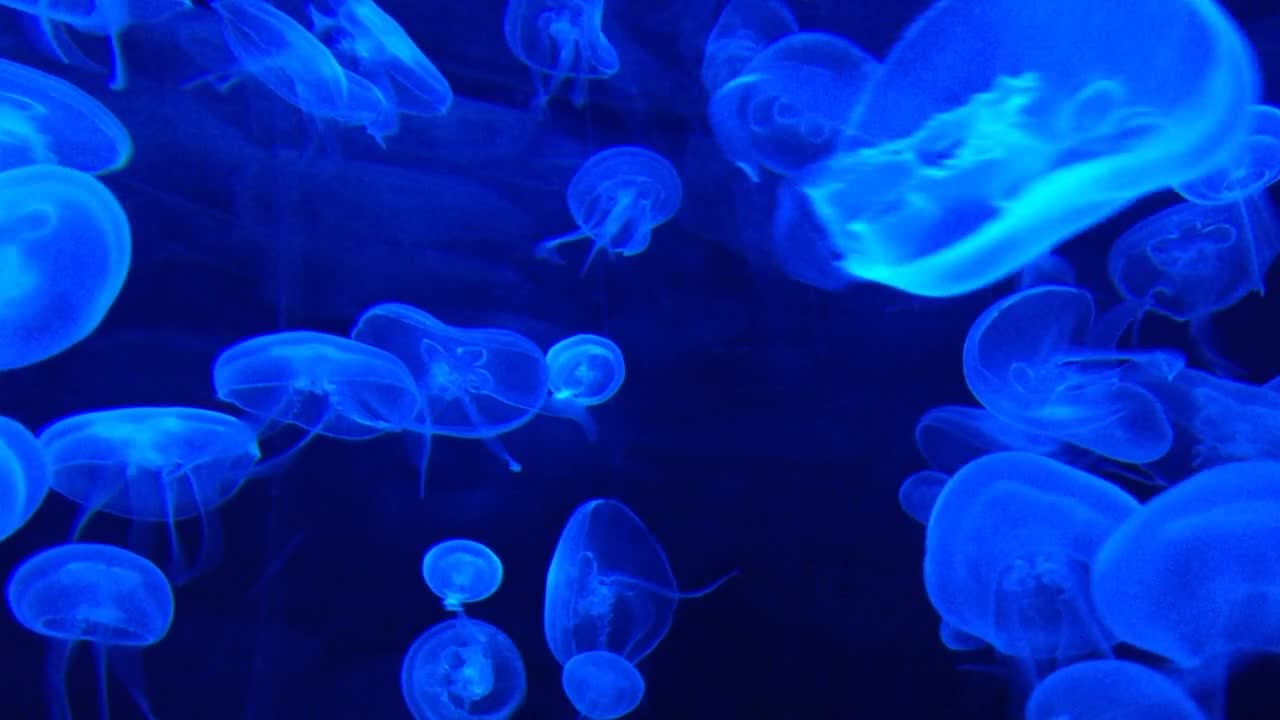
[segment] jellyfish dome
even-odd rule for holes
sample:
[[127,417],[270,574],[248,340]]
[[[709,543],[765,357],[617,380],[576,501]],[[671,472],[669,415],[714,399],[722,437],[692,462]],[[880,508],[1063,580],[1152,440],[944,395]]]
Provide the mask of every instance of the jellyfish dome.
[[573,656],[564,666],[562,672],[562,686],[568,699],[577,711],[588,720],[613,720],[627,715],[639,705],[645,693],[645,681],[634,665],[616,654],[605,651],[590,651]]
[[1136,720],[1205,720],[1205,716],[1181,687],[1160,673],[1137,663],[1120,660],[1092,660],[1078,663],[1055,671],[1034,688],[1026,707],[1026,720],[1109,720],[1121,718]]
[[24,526],[43,502],[51,483],[51,473],[48,461],[37,440],[25,426],[9,418],[0,416],[0,542]]
[[453,539],[440,542],[430,548],[424,556],[422,563],[422,575],[429,588],[442,599],[447,610],[460,612],[464,604],[481,601],[491,596],[500,587],[503,577],[503,566],[497,555],[485,545],[468,539]]
[[1280,109],[1267,105],[1253,105],[1247,110],[1250,128],[1240,147],[1226,165],[1203,176],[1175,185],[1175,189],[1189,201],[1202,205],[1216,205],[1241,200],[1266,188],[1280,178]]
[[798,31],[797,22],[786,4],[780,0],[729,0],[707,38],[700,75],[707,92],[713,95],[728,82],[741,74],[750,61],[777,39]]
[[525,698],[527,683],[525,667],[518,650],[507,635],[492,625],[469,618],[458,618],[437,624],[422,634],[407,651],[401,668],[401,687],[407,706],[416,720],[505,720],[513,715]]
[[542,108],[568,78],[572,78],[571,103],[579,109],[586,103],[588,80],[609,78],[619,70],[620,62],[617,52],[602,30],[605,0],[507,0],[503,26],[506,43],[515,57],[531,69],[536,89],[534,108]]
[[607,338],[590,334],[579,334],[564,339],[552,346],[546,354],[549,374],[548,386],[553,397],[557,399],[568,399],[585,406],[598,405],[610,399],[620,388],[625,377],[625,363],[622,352],[614,342]]

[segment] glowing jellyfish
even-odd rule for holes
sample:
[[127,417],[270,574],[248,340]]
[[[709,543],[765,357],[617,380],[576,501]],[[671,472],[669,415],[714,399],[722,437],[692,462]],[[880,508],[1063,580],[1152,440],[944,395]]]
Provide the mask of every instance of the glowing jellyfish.
[[[1119,8],[1108,0],[1045,0],[970,0],[937,3],[904,32],[849,118],[847,144],[837,154],[793,177],[827,228],[826,242],[837,266],[849,275],[925,296],[953,296],[981,288],[1008,275],[1143,195],[1199,176],[1228,160],[1248,128],[1246,109],[1258,99],[1257,62],[1238,27],[1213,0],[1137,0]],[[1176,36],[1149,32],[1155,26],[1180,28]]]
[[461,612],[464,604],[477,602],[489,598],[500,587],[503,577],[503,566],[497,555],[485,545],[475,541],[464,539],[453,539],[440,542],[430,548],[424,556],[422,563],[422,575],[429,588],[444,601],[445,610]]
[[940,493],[927,523],[924,577],[928,597],[943,619],[955,628],[986,641],[1003,654],[1025,659],[1066,659],[1108,649],[1110,642],[1098,623],[1090,598],[1089,567],[1097,550],[1139,506],[1137,501],[1105,480],[1050,459],[1022,452],[1002,452],[988,455],[965,466],[953,476]]
[[27,366],[54,356],[87,337],[96,329],[122,289],[131,261],[131,234],[128,218],[110,190],[88,174],[55,165],[34,165],[0,172],[0,309],[0,370]]
[[575,419],[593,442],[597,435],[595,423],[586,408],[606,402],[618,392],[625,378],[625,362],[621,350],[608,338],[590,334],[579,334],[565,338],[551,347],[546,356],[549,373],[548,387],[550,396],[540,412]]
[[377,138],[393,135],[398,129],[398,113],[434,116],[445,114],[453,103],[453,94],[448,82],[397,22],[372,0],[329,0],[334,13],[331,17],[309,6],[313,33],[330,47],[338,56],[354,63],[358,72],[375,85],[389,107],[382,119],[371,132]]
[[915,427],[916,447],[931,467],[946,474],[952,473],[973,460],[995,451],[1006,450],[1019,450],[1061,459],[1072,456],[1069,446],[1052,436],[1029,431],[1003,420],[984,408],[965,406],[945,405],[929,409],[918,420]]
[[1191,447],[1191,466],[1197,469],[1239,460],[1267,459],[1280,460],[1280,394],[1273,389],[1225,379],[1207,372],[1186,368],[1169,379],[1152,378],[1143,382],[1143,386],[1152,392],[1163,405],[1170,420],[1189,436]]
[[880,69],[880,63],[857,46],[834,34],[803,32],[784,36],[755,57],[740,74],[715,92],[708,108],[708,118],[716,139],[727,158],[738,166],[754,182],[759,182],[761,168],[786,176],[830,155],[836,148],[853,105]]
[[567,190],[568,207],[580,230],[540,242],[535,250],[539,257],[560,263],[557,249],[560,245],[585,239],[593,243],[579,274],[585,274],[596,254],[602,250],[611,255],[633,256],[642,252],[649,246],[652,229],[670,219],[681,206],[683,188],[681,180],[671,163],[661,156],[647,149],[631,146],[616,146],[597,153],[584,162],[572,179]]
[[617,53],[603,33],[604,0],[508,0],[504,17],[504,32],[507,44],[515,57],[530,68],[536,90],[534,108],[542,108],[567,78],[574,78],[571,100],[575,107],[581,108],[586,102],[588,80],[609,78],[618,71],[620,64]]
[[634,665],[619,655],[605,651],[589,651],[573,656],[564,666],[562,672],[562,686],[573,707],[584,717],[590,720],[613,720],[627,715],[639,705],[645,693],[645,680]]
[[746,66],[769,45],[780,38],[798,31],[798,26],[789,8],[779,0],[729,0],[707,38],[701,71],[702,82],[709,94],[713,95],[724,85],[741,74]]
[[0,416],[0,541],[10,536],[24,525],[41,505],[50,486],[51,474],[47,459],[37,440],[25,426],[9,418]]
[[1221,665],[1238,655],[1257,652],[1280,653],[1280,557],[1276,550],[1280,543],[1280,462],[1250,461],[1221,465],[1197,473],[1151,499],[1107,540],[1095,557],[1091,584],[1099,616],[1119,640],[1163,656],[1182,666]]
[[127,130],[111,111],[94,98],[70,83],[57,77],[9,60],[0,59],[0,171],[33,164],[57,164],[91,174],[104,174],[123,168],[133,156],[133,143]]
[[1058,286],[1042,286],[1013,294],[992,305],[973,323],[963,347],[963,366],[966,381],[975,398],[996,416],[1023,429],[1060,438],[1109,458],[1130,463],[1150,462],[1163,456],[1173,444],[1172,429],[1161,405],[1151,393],[1134,381],[1139,376],[1171,377],[1185,365],[1181,354],[1167,350],[1120,350],[1089,345],[1087,338],[1095,314],[1091,296],[1083,290]]
[[402,664],[401,685],[406,704],[416,720],[503,720],[512,716],[523,702],[527,686],[526,671],[519,652],[509,637],[496,627],[475,619],[459,618],[437,624],[422,634],[407,651]]
[[1164,675],[1137,663],[1120,660],[1090,660],[1057,670],[1036,686],[1027,702],[1025,720],[1105,720],[1123,718],[1138,720],[1205,720],[1205,716],[1182,688]]
[[927,525],[929,516],[940,492],[950,478],[945,473],[929,470],[913,473],[905,479],[899,487],[898,498],[900,508],[910,517],[923,525]]
[[[10,577],[7,588],[8,605],[17,621],[29,630],[51,639],[50,678],[50,700],[52,717],[71,718],[71,709],[65,678],[72,650],[79,642],[94,645],[97,650],[102,717],[108,716],[106,667],[108,652],[138,649],[155,644],[168,633],[174,614],[173,590],[162,572],[147,560],[128,551],[108,545],[77,543],[47,548],[25,560]],[[120,676],[147,717],[154,717],[133,677]]]
[[1246,201],[1280,179],[1280,109],[1266,105],[1252,105],[1248,111],[1250,128],[1240,147],[1223,166],[1203,176],[1176,184],[1175,189],[1189,201],[1203,205],[1214,205]]

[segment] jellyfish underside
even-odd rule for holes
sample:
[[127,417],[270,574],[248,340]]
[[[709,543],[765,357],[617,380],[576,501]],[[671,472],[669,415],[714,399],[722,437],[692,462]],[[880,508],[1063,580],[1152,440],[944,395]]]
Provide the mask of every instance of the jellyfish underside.
[[652,224],[650,209],[654,192],[647,182],[617,181],[605,185],[592,195],[583,214],[585,221],[579,230],[544,241],[536,247],[538,257],[556,262],[563,262],[556,250],[557,246],[584,239],[592,239],[593,245],[580,270],[579,276],[585,276],[595,257],[601,251],[629,256],[640,253],[648,247],[651,238]]
[[1092,618],[1093,613],[1088,598],[1088,564],[1060,551],[1041,551],[1024,554],[1001,568],[993,593],[994,646],[1007,654],[1030,660],[1067,660],[1094,653],[1109,654],[1109,644]]

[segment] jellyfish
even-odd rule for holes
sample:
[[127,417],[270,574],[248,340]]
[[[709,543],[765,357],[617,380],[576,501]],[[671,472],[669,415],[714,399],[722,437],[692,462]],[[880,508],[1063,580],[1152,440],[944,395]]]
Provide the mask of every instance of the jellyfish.
[[1241,145],[1227,162],[1205,175],[1175,184],[1174,188],[1187,200],[1202,205],[1248,202],[1280,178],[1280,110],[1272,106],[1257,104],[1248,109],[1249,130]]
[[634,146],[616,146],[597,153],[584,162],[570,182],[567,192],[569,209],[579,229],[571,233],[543,241],[536,246],[536,255],[554,262],[561,262],[557,249],[560,245],[586,239],[594,243],[579,272],[584,276],[598,252],[629,257],[643,252],[649,245],[652,230],[670,219],[680,207],[683,189],[679,176],[669,161],[654,152]]
[[[108,717],[107,676],[108,656],[157,644],[168,633],[174,614],[174,596],[168,580],[152,562],[115,546],[86,543],[74,543],[49,547],[24,560],[10,577],[7,587],[7,603],[16,620],[27,629],[50,639],[49,687],[52,718],[70,718],[72,709],[65,678],[73,648],[82,642],[95,646],[97,656],[100,716]],[[154,718],[138,682],[126,674],[121,677],[148,720]]]
[[928,525],[928,519],[938,495],[949,479],[948,475],[937,471],[927,470],[913,473],[907,477],[899,487],[898,498],[900,508],[910,517],[923,525]]
[[552,346],[546,356],[549,374],[548,387],[550,396],[540,412],[572,419],[582,427],[588,438],[594,441],[597,435],[596,426],[586,408],[604,403],[614,396],[620,388],[625,378],[625,362],[621,351],[614,342],[605,337],[589,334],[577,334],[564,339]]
[[90,175],[64,167],[46,164],[15,168],[0,173],[0,305],[0,371],[34,364],[60,353],[89,336],[96,329],[122,289],[131,261],[131,232],[127,216],[111,191]]
[[[384,116],[371,133],[379,139],[398,132],[398,113],[407,113],[426,116],[444,115],[452,105],[453,94],[448,82],[397,22],[372,0],[329,0],[334,15],[327,15],[309,5],[313,34],[324,42],[341,58],[352,62],[360,74],[374,84],[388,105]],[[396,92],[397,84],[403,92]]]
[[643,523],[628,507],[616,501],[599,499],[586,502],[577,508],[563,529],[547,573],[544,610],[544,633],[553,655],[563,665],[581,653],[599,650],[608,651],[633,664],[645,657],[669,631],[678,599],[704,597],[736,574],[736,570],[699,592],[679,592],[664,550]]
[[1086,337],[1093,323],[1094,308],[1091,296],[1084,290],[1059,286],[1043,286],[1015,293],[995,303],[973,322],[963,347],[963,365],[966,382],[975,397],[994,415],[1027,431],[1054,436],[1113,460],[1143,464],[1160,458],[1173,446],[1172,428],[1159,401],[1135,380],[1142,376],[1171,377],[1185,364],[1181,354],[1170,350],[1123,350],[1089,345]]
[[[1246,110],[1260,94],[1257,62],[1245,37],[1217,3],[1206,0],[1138,0],[1119,7],[1109,0],[972,0],[937,3],[902,34],[848,118],[844,144],[830,157],[791,177],[828,230],[823,239],[838,268],[852,276],[927,297],[965,294],[1010,275],[1084,229],[1122,209],[1138,197],[1199,176],[1227,161],[1247,130]],[[1179,27],[1175,35],[1148,32],[1151,27]]]
[[1179,685],[1154,670],[1134,662],[1107,659],[1086,661],[1057,670],[1035,687],[1026,705],[1026,720],[1107,720],[1121,718],[1137,720],[1205,720],[1203,713]]
[[1005,450],[1020,450],[1064,460],[1080,453],[1072,453],[1070,446],[1053,436],[1029,431],[998,417],[984,408],[952,405],[932,407],[920,417],[915,426],[915,442],[918,450],[931,467],[945,474],[951,474],[969,462],[994,451]]
[[924,576],[928,597],[943,619],[957,630],[982,639],[1002,653],[1028,662],[1061,661],[1099,653],[1108,654],[1111,642],[1099,623],[1090,599],[1089,568],[1096,551],[1139,506],[1137,501],[1107,481],[1054,460],[1023,452],[997,452],[969,463],[949,480],[937,498],[927,525]]
[[609,78],[618,71],[620,64],[617,53],[603,33],[604,0],[508,0],[504,17],[504,32],[507,45],[518,60],[530,68],[536,92],[532,107],[541,111],[566,79],[573,78],[573,88],[570,96],[573,107],[582,108],[587,100],[587,80]]
[[38,441],[26,427],[14,420],[0,415],[0,541],[4,540],[26,524],[43,502],[51,483],[51,473],[48,461]]
[[422,575],[429,588],[442,599],[446,610],[462,613],[463,605],[484,600],[494,594],[502,583],[503,575],[503,566],[497,555],[485,545],[468,539],[451,539],[435,544],[425,553],[422,563]]
[[513,473],[523,469],[496,438],[529,422],[547,399],[548,370],[543,352],[530,340],[517,333],[497,328],[460,328],[447,325],[421,309],[402,304],[386,303],[370,307],[357,321],[350,334],[354,340],[386,351],[403,361],[419,390],[420,401],[405,428],[425,437],[419,477],[424,484],[431,434],[483,440],[493,453],[504,460]]
[[1033,260],[1019,271],[1016,283],[1017,289],[1021,290],[1042,285],[1055,285],[1074,286],[1076,282],[1076,273],[1074,267],[1064,258],[1060,255],[1055,253],[1048,253]]
[[57,164],[91,174],[100,175],[122,169],[133,156],[133,143],[127,130],[115,115],[97,100],[67,81],[19,63],[0,59],[0,171],[34,164]]
[[798,30],[798,25],[789,8],[780,0],[729,0],[707,38],[701,71],[701,79],[708,93],[713,95],[728,82],[742,74],[744,68],[771,43]]
[[478,620],[463,617],[438,623],[419,636],[405,654],[401,672],[401,687],[407,706],[416,720],[504,720],[512,716],[524,701],[527,685],[526,672],[520,653],[510,638],[496,627]]
[[825,158],[835,150],[842,137],[844,125],[857,100],[880,69],[879,61],[840,36],[823,33],[799,32],[782,37],[752,59],[738,76],[728,82],[712,96],[707,116],[721,151],[755,183],[761,180],[760,168],[785,176]]
[[614,720],[630,713],[640,704],[645,692],[645,681],[639,671],[623,657],[608,651],[597,650],[580,653],[569,659],[562,669],[562,688],[576,711],[589,720]]

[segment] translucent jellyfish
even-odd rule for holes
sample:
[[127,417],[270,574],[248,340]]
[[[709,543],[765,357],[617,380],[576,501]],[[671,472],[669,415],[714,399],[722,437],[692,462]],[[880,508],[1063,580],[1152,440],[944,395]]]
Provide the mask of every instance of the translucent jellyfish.
[[625,378],[625,362],[621,350],[608,338],[590,334],[577,334],[564,339],[552,346],[546,356],[549,373],[548,387],[550,396],[540,412],[572,419],[578,423],[593,442],[597,435],[595,423],[586,408],[606,402],[618,392]]
[[1280,109],[1266,105],[1253,105],[1248,109],[1249,131],[1241,145],[1226,163],[1206,175],[1176,184],[1175,189],[1189,201],[1203,205],[1214,205],[1246,201],[1280,179]]
[[1055,253],[1048,253],[1032,261],[1021,269],[1017,276],[1016,285],[1018,289],[1026,289],[1042,285],[1059,285],[1072,286],[1076,285],[1076,273],[1074,267],[1063,257]]
[[1030,431],[1054,436],[1115,460],[1132,463],[1150,462],[1163,456],[1173,446],[1172,428],[1158,399],[1134,381],[1140,376],[1171,377],[1185,365],[1181,355],[1171,350],[1120,350],[1089,345],[1086,339],[1094,319],[1093,299],[1085,290],[1056,286],[1041,286],[1010,295],[990,307],[973,323],[963,347],[963,366],[966,381],[975,398],[997,417]]
[[784,36],[755,57],[738,76],[716,91],[708,108],[708,121],[724,154],[754,182],[759,182],[761,168],[783,175],[791,174],[833,153],[841,139],[844,126],[857,99],[880,69],[880,62],[842,37],[824,33],[802,32]]
[[387,113],[370,133],[381,139],[398,131],[398,113],[434,116],[445,114],[453,103],[453,94],[448,82],[398,23],[372,0],[330,0],[325,4],[332,8],[334,15],[327,15],[309,6],[313,33],[330,47],[338,57],[354,64],[358,73],[373,83],[387,103]]
[[1188,435],[1192,447],[1191,466],[1197,469],[1239,460],[1268,459],[1280,461],[1280,394],[1271,389],[1222,378],[1207,372],[1186,368],[1167,380],[1153,378],[1143,382],[1143,386],[1152,392],[1163,405],[1170,420]]
[[1151,499],[1107,540],[1095,557],[1092,576],[1094,598],[1100,617],[1119,640],[1169,658],[1181,666],[1218,665],[1244,653],[1280,653],[1280,577],[1280,528],[1275,521],[1280,511],[1280,462],[1248,461],[1222,465],[1199,472]]
[[1061,459],[1072,454],[1069,446],[1052,436],[1029,431],[1001,419],[984,408],[966,406],[946,405],[932,408],[925,412],[915,424],[915,445],[931,467],[946,474],[953,473],[966,464],[984,455],[1001,450],[1019,450]]
[[1089,567],[1097,549],[1139,507],[1137,501],[1105,480],[1045,457],[1019,452],[999,452],[974,461],[957,472],[940,492],[927,525],[924,576],[928,597],[943,619],[956,629],[985,640],[1003,654],[1028,660],[1062,660],[1107,651],[1111,642],[1100,627],[1090,600]]
[[41,505],[50,486],[51,474],[47,459],[37,440],[25,426],[9,418],[0,416],[0,541],[10,536],[24,525]]
[[435,544],[425,553],[422,563],[422,575],[429,588],[444,601],[445,610],[461,612],[464,604],[477,602],[486,599],[496,592],[503,580],[503,566],[497,555],[488,547],[478,542],[466,539],[451,539]]
[[675,169],[665,158],[647,149],[631,146],[616,146],[597,153],[584,162],[570,182],[567,192],[568,207],[580,230],[540,242],[535,253],[544,259],[561,262],[557,249],[560,245],[585,239],[594,243],[579,273],[584,275],[597,253],[603,250],[611,255],[633,256],[642,252],[649,246],[652,229],[670,219],[678,210],[682,200],[683,186]]
[[589,720],[613,720],[627,715],[639,705],[645,693],[645,680],[633,664],[617,654],[605,651],[588,651],[574,656],[564,665],[562,673],[562,686],[570,702],[581,715]]
[[504,17],[504,32],[507,45],[518,60],[530,68],[536,90],[533,106],[541,110],[566,79],[573,78],[574,82],[570,98],[575,107],[582,108],[587,100],[587,80],[609,78],[619,70],[620,63],[617,53],[603,33],[604,0],[508,0]]
[[512,716],[524,701],[527,686],[526,671],[519,652],[510,638],[495,626],[474,619],[458,618],[437,624],[419,636],[406,653],[401,669],[401,687],[407,706],[416,720],[503,720]]
[[1050,675],[1033,690],[1026,707],[1026,720],[1107,720],[1125,718],[1136,720],[1205,720],[1205,716],[1181,687],[1154,670],[1133,662],[1118,660],[1094,660],[1083,662],[1060,669]]
[[[497,328],[460,328],[447,325],[424,311],[408,305],[387,303],[371,307],[358,319],[350,335],[354,340],[388,351],[403,362],[419,387],[420,403],[406,427],[429,439],[432,434],[483,440],[495,454],[504,459],[513,472],[523,467],[508,454],[496,437],[528,423],[547,401],[548,371],[544,354],[532,341],[517,333]],[[421,466],[424,472],[429,448],[424,448]]]
[[27,366],[59,354],[94,332],[121,290],[131,262],[131,232],[127,216],[110,190],[88,174],[55,165],[34,165],[0,172],[0,295],[0,370]]
[[927,525],[929,516],[939,493],[950,478],[946,474],[931,470],[913,473],[905,479],[899,488],[898,497],[900,508],[910,517],[923,525]]
[[133,156],[133,143],[127,130],[111,111],[94,98],[70,83],[57,77],[9,60],[0,59],[0,171],[35,164],[57,164],[91,174],[104,174],[123,168]]
[[[1227,161],[1247,129],[1246,109],[1258,99],[1257,61],[1238,27],[1213,0],[1137,0],[1119,8],[1109,0],[972,0],[937,3],[902,34],[850,117],[846,144],[839,153],[793,177],[828,230],[825,240],[845,273],[923,296],[960,295],[996,282],[1147,193],[1199,176]],[[1149,32],[1156,26],[1180,28],[1175,35]]]
[[[16,620],[27,629],[51,639],[51,657],[48,665],[51,717],[71,718],[71,707],[65,680],[72,649],[84,641],[95,646],[99,671],[99,703],[102,718],[108,717],[107,678],[107,653],[138,649],[158,643],[168,632],[174,615],[174,598],[170,584],[161,571],[149,561],[126,550],[108,545],[77,543],[47,548],[26,559],[14,572],[7,585],[7,602]],[[142,694],[140,683],[126,673],[120,676],[147,718],[155,718]]]
[[798,26],[789,8],[780,0],[729,0],[707,38],[701,71],[702,82],[710,95],[714,95],[721,87],[741,74],[748,63],[772,43],[782,37],[798,31]]

